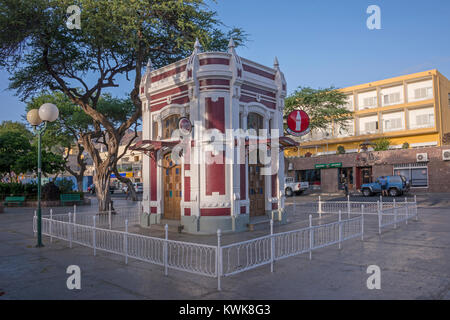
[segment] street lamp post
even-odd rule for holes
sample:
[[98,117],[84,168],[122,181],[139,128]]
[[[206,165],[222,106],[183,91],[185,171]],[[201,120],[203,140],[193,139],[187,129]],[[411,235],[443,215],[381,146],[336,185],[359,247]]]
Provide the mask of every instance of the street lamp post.
[[[53,104],[45,103],[39,109],[34,109],[30,110],[27,114],[27,119],[29,123],[33,126],[34,130],[38,137],[38,164],[37,168],[38,188],[38,199],[37,222],[37,243],[36,247],[43,247],[42,240],[42,225],[41,202],[41,174],[42,170],[41,151],[41,140],[42,136],[47,128],[48,122],[53,122],[58,118],[59,112],[58,108]],[[44,122],[43,126],[39,128],[39,125]]]

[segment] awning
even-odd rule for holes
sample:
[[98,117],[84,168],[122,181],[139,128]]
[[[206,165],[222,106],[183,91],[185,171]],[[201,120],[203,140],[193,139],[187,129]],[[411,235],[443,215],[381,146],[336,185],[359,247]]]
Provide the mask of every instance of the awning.
[[140,151],[145,153],[146,154],[151,156],[161,149],[166,147],[170,149],[180,143],[180,141],[167,141],[145,140],[141,140],[134,145],[129,148],[130,150],[135,151]]
[[291,138],[283,136],[283,137],[276,138],[270,139],[250,139],[245,142],[246,146],[266,143],[270,148],[271,143],[275,144],[278,143],[279,146],[281,150],[288,148],[298,147],[299,145],[300,144]]

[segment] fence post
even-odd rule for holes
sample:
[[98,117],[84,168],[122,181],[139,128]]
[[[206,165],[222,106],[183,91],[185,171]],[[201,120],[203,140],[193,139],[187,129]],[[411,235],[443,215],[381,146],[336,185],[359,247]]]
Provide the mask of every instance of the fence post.
[[413,202],[415,202],[414,206],[415,214],[415,221],[418,221],[418,210],[417,201],[416,194],[414,197],[415,201]]
[[270,220],[270,225],[271,243],[271,271],[273,274],[274,260],[274,245],[273,228],[273,220],[274,219]]
[[398,208],[394,207],[394,229],[397,229],[398,213]]
[[108,218],[109,227],[110,231],[112,229],[111,220],[111,202],[109,203]]
[[94,256],[96,256],[96,217],[94,214],[93,219],[93,242]]
[[382,219],[381,213],[380,202],[378,201],[377,207],[378,221],[379,235],[381,235],[381,221],[382,223],[381,219]]
[[36,237],[37,232],[36,228],[37,220],[37,212],[38,211],[34,210],[33,223],[33,228],[34,236]]
[[76,212],[76,205],[74,205],[74,210],[75,210],[73,214],[73,223],[76,224],[76,215],[77,217]]
[[312,219],[312,215],[309,215],[309,237],[310,243],[309,258],[311,261],[312,257],[313,241],[313,234]]
[[396,201],[397,200],[393,199],[394,215],[394,229],[398,228],[397,227],[397,219],[398,215],[396,214],[398,214],[396,205]]
[[407,197],[405,197],[405,205],[407,202]]
[[361,208],[361,213],[362,217],[361,226],[361,241],[364,241],[364,206],[362,203]]
[[296,210],[296,197],[293,197],[293,216],[295,216]]
[[343,248],[342,247],[342,220],[341,213],[342,213],[340,209],[339,211],[339,249]]
[[77,213],[77,207],[75,203],[74,205],[74,209],[73,207],[74,215]]
[[321,196],[319,196],[318,204],[318,208],[319,218],[322,218],[322,207]]
[[72,215],[70,211],[68,214],[69,221],[68,228],[69,245],[70,248],[72,248],[72,228],[71,219],[72,221],[71,217]]
[[406,212],[406,224],[408,224],[409,214],[409,207],[408,206],[410,205],[406,204],[405,208]]
[[217,263],[216,261],[217,268],[216,273],[217,271],[217,281],[218,291],[221,291],[221,282],[222,270],[221,243],[221,229],[218,229],[217,232],[217,251],[216,255]]
[[52,243],[53,236],[52,235],[52,230],[53,216],[52,209],[50,209],[50,218],[49,229],[50,239],[50,243]]
[[126,219],[125,221],[125,225],[124,242],[124,250],[125,260],[125,264],[128,264],[128,231],[128,219]]
[[166,277],[168,274],[168,224],[166,224],[164,228],[165,229],[165,233],[164,250],[164,271]]
[[350,199],[350,195],[348,195],[347,198],[347,204],[348,218],[350,219],[351,208]]
[[383,200],[382,195],[380,195],[380,199],[379,204],[380,210],[383,210]]

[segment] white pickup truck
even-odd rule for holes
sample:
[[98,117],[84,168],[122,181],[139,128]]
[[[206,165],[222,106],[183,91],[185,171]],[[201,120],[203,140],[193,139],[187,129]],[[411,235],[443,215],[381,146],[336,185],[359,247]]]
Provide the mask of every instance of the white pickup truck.
[[308,189],[309,187],[309,183],[307,182],[295,182],[294,178],[290,177],[286,177],[285,180],[285,194],[288,198],[289,197],[293,196],[294,194],[299,195],[303,193],[303,191]]

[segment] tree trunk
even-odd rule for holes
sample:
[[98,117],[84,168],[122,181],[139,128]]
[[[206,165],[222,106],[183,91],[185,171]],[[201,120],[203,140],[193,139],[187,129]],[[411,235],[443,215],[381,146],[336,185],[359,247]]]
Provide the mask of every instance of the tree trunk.
[[77,186],[78,192],[83,192],[83,181],[84,175],[80,174],[76,176]]
[[111,204],[111,210],[114,211],[113,204],[111,200],[111,197],[109,189],[110,179],[110,171],[108,168],[104,168],[104,166],[100,166],[98,169],[97,167],[94,177],[95,190],[98,202],[98,208],[99,212],[107,212],[109,209],[110,202]]

